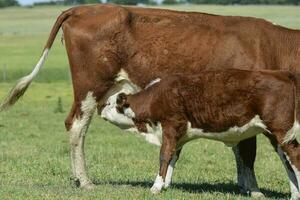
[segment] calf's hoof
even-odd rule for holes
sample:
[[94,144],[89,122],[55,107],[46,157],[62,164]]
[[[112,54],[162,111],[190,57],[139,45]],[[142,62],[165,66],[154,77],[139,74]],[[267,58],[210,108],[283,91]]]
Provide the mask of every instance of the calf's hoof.
[[150,190],[152,194],[159,194],[161,192],[161,188],[157,187],[154,185],[153,185]]
[[250,196],[253,198],[265,198],[265,196],[262,192],[258,191],[252,191],[251,193],[250,191]]

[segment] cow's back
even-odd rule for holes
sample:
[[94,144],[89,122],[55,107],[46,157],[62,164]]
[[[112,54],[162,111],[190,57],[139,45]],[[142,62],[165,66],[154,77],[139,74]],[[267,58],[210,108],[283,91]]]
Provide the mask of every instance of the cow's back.
[[[191,12],[184,12],[159,9],[124,7],[112,5],[94,5],[74,8],[74,13],[64,24],[64,29],[67,45],[75,44],[76,48],[97,52],[99,65],[108,63],[116,68],[108,71],[118,71],[121,67],[125,70],[131,81],[141,87],[145,87],[150,81],[156,78],[161,74],[178,73],[186,72],[191,73],[199,73],[204,69],[228,68],[251,69],[295,69],[300,60],[295,56],[289,59],[295,53],[286,51],[284,44],[287,40],[281,35],[300,35],[297,31],[292,31],[273,24],[264,20],[250,17],[222,16]],[[295,44],[298,40],[292,40]],[[102,67],[99,72],[103,71]]]

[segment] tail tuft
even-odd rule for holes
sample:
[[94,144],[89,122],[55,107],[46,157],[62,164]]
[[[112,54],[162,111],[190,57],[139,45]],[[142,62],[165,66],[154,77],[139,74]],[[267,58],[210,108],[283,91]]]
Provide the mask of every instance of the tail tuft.
[[30,77],[26,76],[21,79],[10,92],[9,94],[1,104],[0,107],[0,112],[7,109],[11,106],[15,104],[18,100],[24,94],[31,82]]
[[299,125],[298,121],[295,121],[292,128],[288,131],[284,138],[284,139],[283,143],[285,144],[290,143],[295,140],[300,144],[300,123]]
[[8,95],[2,103],[1,102],[0,108],[0,112],[7,109],[15,104],[18,100],[25,92],[34,78],[42,67],[47,57],[49,50],[50,49],[45,49],[42,56],[32,72],[28,75],[20,79],[18,82],[12,89]]

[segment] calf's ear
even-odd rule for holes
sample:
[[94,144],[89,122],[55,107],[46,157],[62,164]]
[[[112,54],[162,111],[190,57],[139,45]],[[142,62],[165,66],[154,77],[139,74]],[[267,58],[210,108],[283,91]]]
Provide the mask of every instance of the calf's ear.
[[127,95],[124,93],[120,93],[117,97],[116,102],[117,106],[117,110],[121,113],[125,112],[123,110],[123,108],[128,108],[129,106],[129,104],[127,102]]

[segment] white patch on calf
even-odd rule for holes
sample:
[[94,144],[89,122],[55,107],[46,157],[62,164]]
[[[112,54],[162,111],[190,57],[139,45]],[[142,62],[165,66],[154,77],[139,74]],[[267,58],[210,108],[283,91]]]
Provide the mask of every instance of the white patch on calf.
[[130,108],[125,108],[124,111],[124,115],[131,119],[135,118],[135,114],[131,108],[129,107]]
[[154,194],[156,194],[160,193],[161,189],[163,188],[164,184],[163,178],[158,174],[152,187],[151,188],[151,192]]
[[294,121],[293,127],[288,131],[284,138],[283,144],[284,143],[289,143],[293,141],[294,140],[295,140],[299,143],[297,144],[300,144],[300,125],[298,121],[296,121],[298,120]]
[[184,137],[180,139],[178,143],[178,147],[182,146],[187,142],[194,139],[200,138],[204,138],[221,141],[225,143],[226,145],[230,146],[234,146],[238,144],[239,142],[243,140],[254,136],[260,133],[265,132],[269,132],[258,115],[257,115],[246,124],[241,127],[235,126],[230,128],[226,131],[222,132],[204,132],[203,129],[197,128],[192,128],[190,122],[188,122],[187,133]]
[[[201,129],[191,127],[191,123],[189,121],[188,124],[187,133],[180,139],[177,145],[177,149],[181,148],[183,145],[189,141],[200,138],[204,138],[221,141],[230,146],[234,146],[242,140],[252,137],[260,133],[269,132],[257,114],[253,119],[252,119],[246,124],[241,127],[234,126],[228,129],[227,131],[215,133],[205,132]],[[162,136],[163,132],[162,128],[161,123],[158,122],[156,126],[155,125],[149,126],[149,124],[146,124],[147,129],[147,133],[141,133],[149,143],[159,146],[161,146],[162,142]]]
[[175,153],[175,156],[174,154],[168,166],[167,173],[165,179],[165,181],[164,188],[168,188],[171,185],[173,172],[175,165],[178,159],[178,157]]
[[153,123],[151,127],[148,123],[147,125],[146,123],[147,133],[141,133],[145,138],[146,141],[157,146],[161,146],[162,142],[162,128],[161,123],[158,122],[156,126]]

